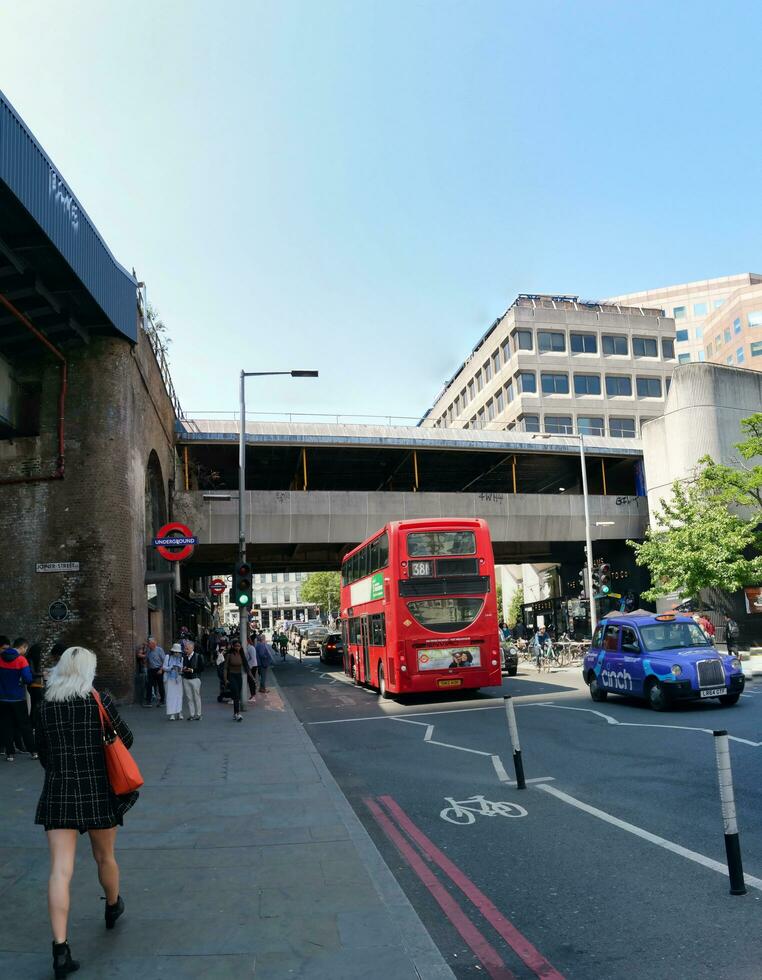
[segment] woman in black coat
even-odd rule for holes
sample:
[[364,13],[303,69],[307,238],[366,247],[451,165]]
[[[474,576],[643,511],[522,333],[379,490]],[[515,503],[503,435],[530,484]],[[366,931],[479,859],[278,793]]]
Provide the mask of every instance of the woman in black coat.
[[[136,801],[138,792],[117,797],[111,789],[106,770],[101,721],[97,704],[92,694],[96,665],[96,655],[82,647],[72,647],[64,651],[58,664],[50,674],[39,710],[35,735],[40,760],[45,770],[45,779],[34,822],[43,825],[47,834],[51,858],[48,899],[53,936],[53,953],[55,977],[64,977],[80,965],[72,960],[67,941],[67,928],[70,899],[70,883],[73,872],[78,836],[87,832],[106,899],[105,925],[110,930],[124,910],[124,903],[119,894],[119,870],[114,854],[116,834],[124,814]],[[109,695],[104,691],[100,697],[115,730],[127,747],[133,743],[132,733],[120,717]]]

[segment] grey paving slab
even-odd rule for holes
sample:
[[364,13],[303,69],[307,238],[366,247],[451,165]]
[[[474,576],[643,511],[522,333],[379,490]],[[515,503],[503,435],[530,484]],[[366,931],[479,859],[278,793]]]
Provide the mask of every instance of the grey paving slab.
[[[80,976],[174,980],[235,977],[376,980],[452,980],[450,971],[291,710],[272,680],[273,693],[248,709],[243,724],[233,724],[229,706],[216,705],[214,678],[204,680],[204,719],[199,723],[167,722],[164,712],[128,706],[122,712],[135,733],[134,751],[146,782],[117,839],[127,912],[113,932],[105,932],[100,888],[86,837],[79,840],[68,938],[83,964]],[[46,894],[48,859],[46,837],[32,820],[44,773],[32,760],[22,758],[0,770],[0,823],[7,832],[0,850],[0,900],[14,915],[0,917],[0,976],[15,980],[50,976]]]

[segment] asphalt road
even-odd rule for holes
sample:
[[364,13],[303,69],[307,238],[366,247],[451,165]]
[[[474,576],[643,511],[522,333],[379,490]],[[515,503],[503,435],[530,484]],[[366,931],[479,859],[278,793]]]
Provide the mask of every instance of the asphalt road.
[[[758,830],[762,803],[762,681],[752,682],[737,707],[723,709],[717,701],[687,705],[659,715],[637,701],[611,697],[604,704],[593,704],[576,668],[540,676],[522,665],[519,676],[475,695],[433,695],[394,702],[352,685],[339,668],[319,665],[316,657],[276,666],[279,683],[319,751],[458,977],[533,977],[749,980],[762,976],[762,837]],[[729,896],[712,729],[729,729],[742,852],[749,886],[747,896]],[[509,693],[514,696],[526,777],[533,782],[522,792],[515,788],[503,699]]]

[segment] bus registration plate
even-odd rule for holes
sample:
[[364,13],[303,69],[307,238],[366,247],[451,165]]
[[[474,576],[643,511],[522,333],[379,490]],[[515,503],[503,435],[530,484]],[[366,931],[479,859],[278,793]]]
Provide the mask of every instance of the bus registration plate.
[[457,687],[461,686],[462,680],[459,678],[450,678],[446,679],[442,679],[438,680],[437,685],[440,688],[450,688]]

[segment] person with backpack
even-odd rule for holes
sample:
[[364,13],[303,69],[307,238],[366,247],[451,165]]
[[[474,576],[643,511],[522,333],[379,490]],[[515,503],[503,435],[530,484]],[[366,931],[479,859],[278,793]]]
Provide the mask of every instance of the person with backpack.
[[266,676],[268,667],[273,663],[273,647],[266,643],[264,632],[260,633],[255,647],[258,666],[259,680],[259,689],[260,693],[269,693],[266,684]]
[[725,616],[726,636],[727,654],[738,656],[739,652],[740,626],[730,615]]

